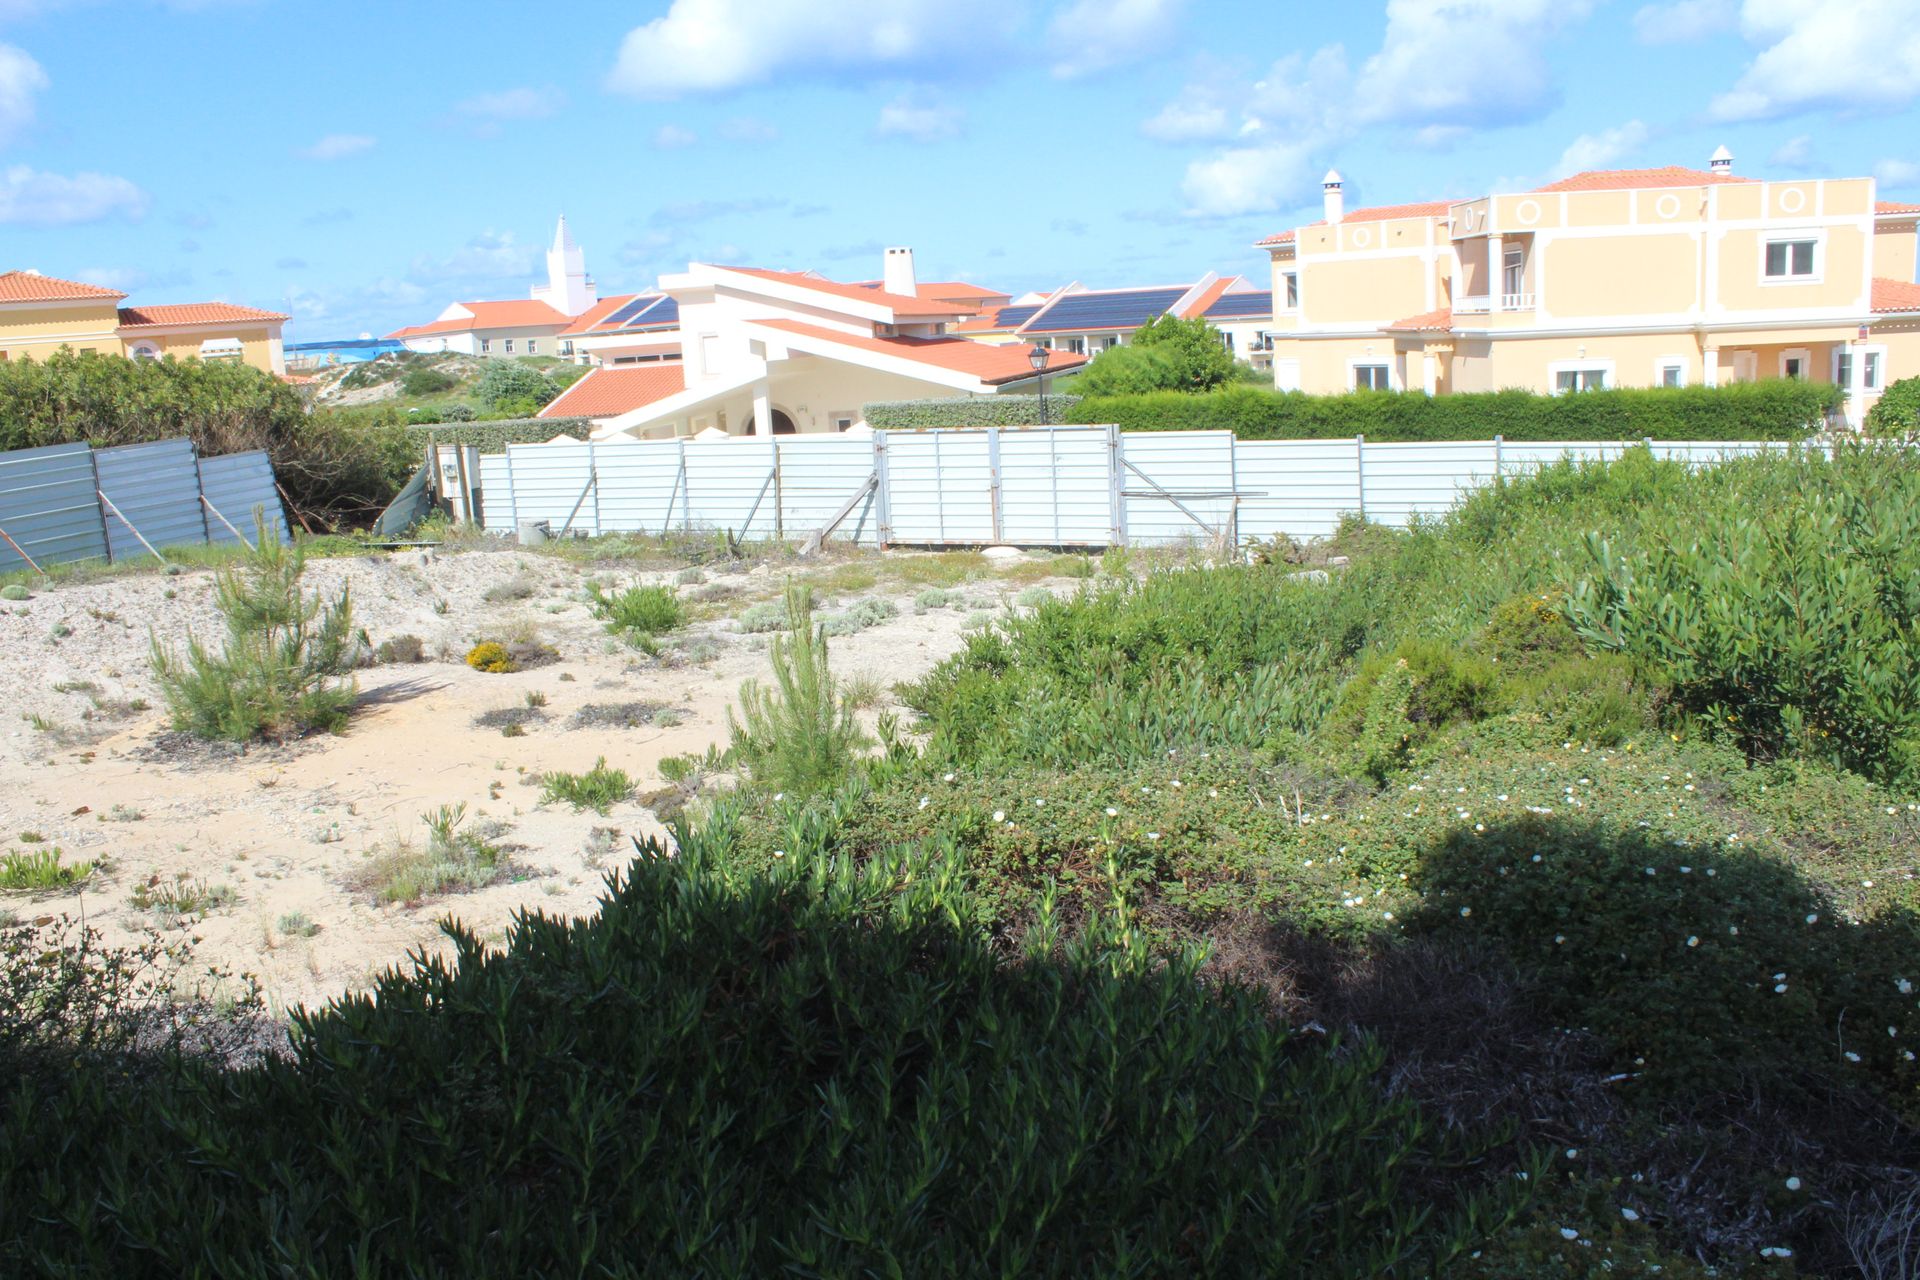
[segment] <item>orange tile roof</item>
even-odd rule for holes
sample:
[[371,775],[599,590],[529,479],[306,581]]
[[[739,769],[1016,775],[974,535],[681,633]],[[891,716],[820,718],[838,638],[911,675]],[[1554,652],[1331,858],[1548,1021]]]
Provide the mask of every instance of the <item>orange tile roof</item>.
[[1874,277],[1871,283],[1870,309],[1876,313],[1897,313],[1920,312],[1920,283],[1906,282],[1884,277]]
[[1920,214],[1920,204],[1889,202],[1877,202],[1875,206],[1875,215],[1889,215]]
[[1450,307],[1444,307],[1429,312],[1407,317],[1384,326],[1384,331],[1403,331],[1408,332],[1449,330],[1452,326],[1452,312]]
[[1203,315],[1227,290],[1234,280],[1230,279],[1215,280],[1182,314],[1180,318],[1189,318]]
[[570,417],[605,418],[619,416],[679,393],[686,389],[684,365],[677,361],[631,367],[601,366],[593,369],[540,411],[540,418]]
[[889,306],[899,317],[932,318],[971,314],[973,308],[922,298],[911,298],[853,284],[846,284],[802,273],[743,267],[724,267],[720,269],[767,279],[843,298]]
[[99,286],[42,275],[36,272],[14,270],[0,274],[0,302],[25,301],[117,300],[128,296],[123,292]]
[[120,328],[132,328],[237,323],[241,322],[278,323],[288,321],[288,315],[227,303],[210,302],[206,303],[150,305],[118,309]]
[[1255,241],[1256,247],[1268,246],[1295,242],[1297,233],[1295,230],[1289,230]]
[[1730,174],[1723,174],[1676,166],[1666,166],[1658,168],[1585,171],[1533,189],[1538,192],[1559,192],[1687,187],[1754,182],[1754,178]]
[[[941,281],[916,284],[916,296],[923,300],[971,303],[977,299],[996,301],[1002,305],[1011,300],[1011,295],[1002,291],[975,285],[961,281]],[[880,290],[885,282],[879,280],[854,282],[862,289]]]
[[586,331],[626,304],[641,296],[638,293],[602,298],[584,312],[575,317],[559,336],[572,336]]
[[1459,201],[1437,200],[1358,209],[1343,214],[1342,222],[1356,222],[1445,216],[1451,206]]
[[[1028,363],[1028,344],[992,345],[959,338],[876,337],[844,333],[823,327],[790,320],[761,320],[760,325],[845,346],[967,374],[993,385],[1034,377],[1034,371]],[[1050,355],[1046,373],[1056,373],[1085,364],[1087,356],[1054,350]]]
[[502,300],[498,301],[464,301],[457,304],[472,313],[471,317],[455,317],[402,328],[386,336],[391,339],[428,334],[458,333],[484,329],[566,326],[571,318],[546,303],[534,300]]

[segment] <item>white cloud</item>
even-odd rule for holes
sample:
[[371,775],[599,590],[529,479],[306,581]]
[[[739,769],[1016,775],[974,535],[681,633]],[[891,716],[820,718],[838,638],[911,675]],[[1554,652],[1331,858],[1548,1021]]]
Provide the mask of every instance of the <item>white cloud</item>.
[[667,13],[627,32],[606,84],[613,91],[659,100],[689,94],[725,92],[775,78],[834,79],[849,71],[889,73],[948,72],[980,55],[1003,50],[1022,19],[1023,7],[1014,0],[978,0],[964,5],[941,0],[842,0],[827,6],[811,0],[674,0]]
[[1597,133],[1579,135],[1564,151],[1553,171],[1553,179],[1558,179],[1587,170],[1617,167],[1619,163],[1645,145],[1649,137],[1649,130],[1644,123],[1636,119]]
[[1920,96],[1920,0],[1850,0],[1843,4],[1819,0],[1744,0],[1740,22],[1741,33],[1751,43],[1765,46],[1729,91],[1714,99],[1709,114],[1722,121],[1769,120],[1813,110],[1896,109]]
[[86,171],[69,176],[39,171],[22,164],[0,171],[0,224],[44,226],[61,226],[100,221],[115,216],[137,219],[145,215],[149,202],[146,193],[125,178]]
[[544,119],[553,116],[565,105],[565,95],[555,88],[517,87],[501,91],[476,95],[457,103],[456,110],[463,115],[497,121]]
[[1546,43],[1569,24],[1586,16],[1593,0],[1388,0],[1386,33],[1381,50],[1362,65],[1355,91],[1355,116],[1362,123],[1502,125],[1538,118],[1554,105],[1559,95],[1543,53]]
[[8,143],[33,119],[35,111],[35,95],[49,86],[50,82],[45,72],[35,60],[23,50],[11,45],[0,44],[0,146]]
[[321,161],[330,161],[345,158],[365,151],[376,145],[376,139],[370,136],[353,134],[328,134],[297,153],[304,158]]
[[664,150],[685,148],[695,145],[699,139],[694,132],[681,126],[669,123],[659,127],[653,135],[652,144],[655,148]]
[[1795,170],[1810,170],[1818,167],[1810,135],[1801,134],[1789,139],[1778,146],[1771,155],[1769,161],[1773,166]]
[[1189,164],[1182,185],[1189,213],[1205,216],[1229,216],[1278,210],[1303,204],[1318,191],[1320,173],[1309,146],[1296,143],[1280,143],[1264,146],[1233,148]]
[[1308,132],[1322,134],[1338,131],[1352,81],[1345,50],[1337,44],[1319,48],[1310,58],[1296,53],[1277,60],[1263,77],[1254,83],[1249,93],[1240,134],[1295,135]]
[[923,91],[911,90],[897,97],[882,108],[875,129],[876,136],[887,138],[898,138],[919,143],[929,143],[956,138],[963,132],[965,113],[961,108],[941,102]]
[[1056,14],[1048,29],[1049,42],[1058,54],[1052,72],[1059,78],[1075,78],[1135,62],[1163,52],[1186,0],[1075,0]]
[[781,136],[778,128],[769,122],[753,117],[737,117],[728,120],[720,126],[718,132],[723,139],[733,142],[755,144],[776,141]]
[[1636,36],[1643,44],[1656,44],[1691,42],[1730,31],[1736,19],[1736,0],[1675,0],[1671,3],[1645,5],[1636,12],[1633,19]]
[[1238,129],[1236,115],[1212,90],[1199,86],[1190,86],[1140,126],[1142,133],[1155,140],[1170,143],[1225,140],[1234,136]]
[[519,244],[512,233],[486,231],[443,259],[420,254],[410,265],[407,278],[414,283],[480,282],[532,274],[536,256],[534,248]]
[[1886,159],[1875,166],[1874,175],[1878,186],[1883,189],[1913,189],[1920,186],[1920,163],[1902,159]]

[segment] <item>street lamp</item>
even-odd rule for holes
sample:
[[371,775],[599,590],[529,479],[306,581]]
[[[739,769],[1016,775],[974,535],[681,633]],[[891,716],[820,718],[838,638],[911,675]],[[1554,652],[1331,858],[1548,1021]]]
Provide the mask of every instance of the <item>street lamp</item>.
[[1048,425],[1047,409],[1046,405],[1044,372],[1049,362],[1050,353],[1047,347],[1037,342],[1028,351],[1029,364],[1039,375],[1040,418],[1042,427]]

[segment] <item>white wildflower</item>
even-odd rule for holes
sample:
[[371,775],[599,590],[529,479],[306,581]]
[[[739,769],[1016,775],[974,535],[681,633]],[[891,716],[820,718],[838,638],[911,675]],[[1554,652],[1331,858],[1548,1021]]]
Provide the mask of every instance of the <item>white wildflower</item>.
[[1002,823],[1006,820],[1006,816],[1004,810],[995,810],[992,815],[992,821],[997,824]]
[[1621,1211],[1622,1216],[1626,1221],[1631,1222],[1638,1221],[1640,1216],[1636,1211],[1631,1208],[1623,1207]]
[[1790,1191],[1799,1191],[1802,1186],[1802,1180],[1796,1176],[1790,1176],[1785,1181],[1785,1187]]

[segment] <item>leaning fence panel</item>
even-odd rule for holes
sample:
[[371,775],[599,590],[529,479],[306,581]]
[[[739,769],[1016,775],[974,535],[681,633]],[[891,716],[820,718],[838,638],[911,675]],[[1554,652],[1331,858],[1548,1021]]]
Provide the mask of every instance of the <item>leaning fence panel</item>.
[[207,524],[200,498],[199,476],[194,448],[190,440],[178,439],[94,450],[97,484],[105,499],[110,556],[116,560],[136,558],[150,549],[207,543]]
[[0,573],[29,568],[29,561],[41,566],[107,557],[108,544],[95,487],[90,448],[82,442],[0,453],[0,532]]
[[1236,492],[1234,465],[1235,436],[1229,431],[1210,432],[1148,432],[1123,434],[1121,455],[1124,469],[1121,478],[1125,500],[1125,532],[1129,543],[1143,545],[1184,542],[1231,536]]
[[1104,427],[1001,429],[999,436],[1001,530],[999,540],[1010,544],[1105,547],[1114,541],[1112,452],[1109,448],[1109,429]]
[[[826,525],[862,487],[870,485],[874,475],[874,452],[872,439],[840,436],[815,439],[788,436],[777,440],[780,468],[781,518],[787,540],[802,540]],[[829,535],[835,540],[851,540],[870,545],[878,542],[877,507],[870,487]]]
[[284,542],[290,537],[270,460],[264,450],[198,459],[200,492],[212,509],[205,512],[208,541],[214,545],[236,543],[236,534],[250,541],[256,536],[255,513],[258,509],[272,538]]

